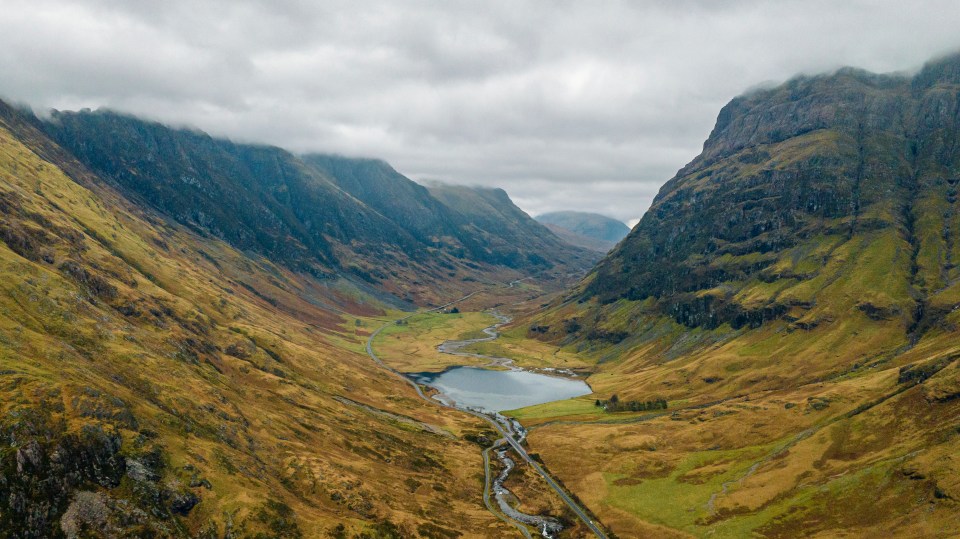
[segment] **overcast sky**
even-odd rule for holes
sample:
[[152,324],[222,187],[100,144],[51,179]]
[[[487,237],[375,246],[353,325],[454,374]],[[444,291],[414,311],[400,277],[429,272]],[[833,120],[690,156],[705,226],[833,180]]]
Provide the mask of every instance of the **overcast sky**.
[[754,85],[851,65],[879,72],[916,69],[928,58],[960,49],[960,6],[954,1],[666,1],[660,2],[386,1],[176,0],[154,1],[86,0],[3,0],[0,9],[0,95],[41,109],[114,108],[171,123],[190,125],[237,140],[272,143],[298,152],[317,151],[384,158],[412,179],[501,186],[531,215],[558,209],[596,211],[630,222],[645,211],[660,186],[699,152],[719,110],[728,100]]

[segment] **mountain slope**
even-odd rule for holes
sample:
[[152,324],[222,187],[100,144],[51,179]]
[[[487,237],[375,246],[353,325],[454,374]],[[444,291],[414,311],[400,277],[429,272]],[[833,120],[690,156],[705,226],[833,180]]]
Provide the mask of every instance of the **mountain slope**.
[[425,243],[440,244],[438,238],[454,234],[446,208],[430,195],[428,190],[400,174],[383,161],[371,159],[359,159],[323,154],[310,154],[303,156],[304,162],[317,169],[343,190],[390,219]]
[[[959,275],[955,266],[957,226],[954,207],[958,169],[957,124],[954,82],[946,63],[930,65],[914,79],[846,70],[827,76],[796,79],[778,88],[737,98],[724,108],[702,154],[665,185],[648,213],[623,245],[601,265],[585,293],[606,302],[625,297],[635,300],[654,298],[665,311],[686,325],[714,327],[725,322],[754,325],[784,315],[802,322],[859,309],[862,315],[899,320],[906,331],[917,337],[936,321]],[[843,305],[828,306],[816,296],[845,298]],[[857,267],[841,262],[856,259]]]
[[609,245],[605,252],[614,246],[630,232],[630,228],[620,221],[595,213],[568,211],[560,211],[543,214],[536,217],[538,222],[559,227],[578,235],[598,241],[602,245]]
[[[232,143],[192,130],[176,129],[108,111],[54,112],[48,120],[35,122],[45,133],[130,199],[160,211],[197,232],[222,239],[238,249],[253,251],[293,270],[324,276],[347,273],[408,301],[431,302],[466,280],[499,279],[498,272],[568,272],[567,265],[583,270],[588,263],[578,260],[576,249],[562,244],[533,246],[550,250],[517,257],[494,256],[482,259],[470,259],[473,253],[485,253],[484,239],[469,236],[470,231],[450,222],[445,209],[429,193],[380,162],[314,158],[309,163],[280,148]],[[444,230],[461,230],[457,240],[471,248],[446,248]]]
[[578,234],[560,226],[548,223],[542,223],[545,227],[566,243],[594,251],[602,254],[606,253],[614,247],[615,243],[606,242]]
[[274,147],[238,145],[194,131],[170,129],[162,125],[108,112],[55,112],[44,127],[48,134],[95,171],[159,210],[196,229],[206,231],[242,249],[255,250],[267,256],[305,268],[313,264],[330,268],[338,266],[332,243],[362,242],[369,250],[393,243],[418,254],[419,245],[405,233],[297,161],[293,155]]
[[477,421],[424,404],[406,384],[376,367],[364,353],[363,342],[385,312],[383,304],[348,279],[320,278],[297,272],[182,225],[149,207],[136,205],[36,129],[36,121],[0,103],[0,435],[0,530],[13,537],[133,536],[138,537],[364,537],[425,535],[499,537],[508,530],[480,504],[480,449],[460,436],[478,433]]
[[960,179],[960,55],[928,63],[916,76],[876,75],[853,69],[798,79],[739,97],[723,108],[701,154],[666,183],[641,221],[576,289],[541,312],[515,324],[513,334],[549,341],[597,362],[589,381],[600,399],[622,402],[668,400],[668,412],[597,411],[600,421],[547,421],[529,439],[546,463],[617,531],[724,536],[942,536],[959,526],[960,467],[953,456],[960,447],[960,338],[957,189]]
[[586,270],[596,259],[595,255],[576,246],[570,246],[545,233],[542,227],[515,206],[508,196],[482,196],[481,206],[475,207],[462,203],[461,197],[477,196],[464,189],[458,197],[448,195],[461,190],[453,187],[426,188],[401,175],[383,161],[312,154],[303,157],[304,161],[330,178],[336,185],[410,232],[422,242],[458,258],[531,271],[540,271],[557,266]]
[[439,184],[428,186],[431,194],[456,215],[456,229],[465,253],[474,253],[477,258],[512,267],[550,267],[553,263],[545,256],[554,252],[571,252],[568,269],[576,272],[579,268],[591,266],[597,258],[595,253],[563,243],[559,238],[512,203],[506,192],[498,188],[471,187]]

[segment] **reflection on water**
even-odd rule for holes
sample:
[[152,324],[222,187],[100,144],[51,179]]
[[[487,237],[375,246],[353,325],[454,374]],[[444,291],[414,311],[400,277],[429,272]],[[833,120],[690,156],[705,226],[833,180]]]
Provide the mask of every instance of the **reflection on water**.
[[479,409],[486,412],[495,412],[514,409],[553,401],[566,399],[591,393],[589,386],[583,381],[544,375],[520,370],[499,371],[469,367],[455,367],[440,373],[412,373],[407,375],[418,383],[434,387],[459,407]]

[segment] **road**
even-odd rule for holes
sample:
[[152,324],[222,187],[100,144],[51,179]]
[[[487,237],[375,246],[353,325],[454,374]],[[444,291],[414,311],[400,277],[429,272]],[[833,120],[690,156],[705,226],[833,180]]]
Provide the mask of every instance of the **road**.
[[[461,302],[471,297],[478,292],[474,292],[460,298],[429,310],[417,312],[385,324],[375,330],[368,338],[366,345],[367,354],[381,367],[401,379],[412,387],[420,398],[435,405],[458,410],[467,413],[485,421],[498,431],[505,440],[510,444],[517,454],[533,468],[561,498],[564,502],[596,536],[602,539],[608,539],[602,529],[590,519],[585,510],[560,487],[538,462],[532,459],[524,448],[494,419],[484,414],[447,405],[425,395],[418,384],[401,373],[385,364],[376,354],[373,349],[374,339],[388,326],[426,312],[435,312]],[[490,483],[489,459],[485,459],[485,502],[490,509],[488,487]],[[508,287],[512,287],[521,280],[510,282]]]

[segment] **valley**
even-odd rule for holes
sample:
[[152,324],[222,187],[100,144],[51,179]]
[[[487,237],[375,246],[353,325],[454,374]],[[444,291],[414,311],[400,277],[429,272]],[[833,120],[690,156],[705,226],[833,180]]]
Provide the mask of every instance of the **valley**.
[[[477,333],[477,329],[467,329],[467,336],[459,335],[457,340],[445,339],[432,347],[449,357],[453,364],[445,365],[444,373],[454,372],[458,369],[472,369],[475,376],[485,373],[492,376],[510,374],[541,378],[540,382],[529,380],[524,385],[505,379],[470,385],[470,389],[456,392],[423,373],[403,373],[388,365],[373,349],[380,332],[391,326],[409,326],[409,321],[424,315],[409,315],[377,329],[367,341],[367,354],[383,368],[406,379],[422,399],[444,407],[461,411],[483,420],[493,427],[500,436],[484,449],[484,501],[490,511],[503,520],[512,523],[524,537],[530,537],[531,530],[546,537],[579,536],[581,525],[598,537],[606,539],[607,535],[595,520],[523,447],[526,431],[517,423],[499,414],[501,408],[518,399],[512,392],[527,392],[551,377],[514,367],[511,359],[460,352],[464,346],[496,340],[499,336],[496,329],[510,318],[493,311],[492,317],[497,323],[480,331],[485,337],[466,338]],[[525,492],[540,501],[548,488],[564,503],[566,512],[572,512],[578,520],[573,522],[567,517],[563,522],[540,509],[539,514],[527,514],[513,505],[518,498],[506,487],[516,466],[502,445],[506,444],[522,464],[542,479],[541,485],[525,485]],[[430,346],[432,341],[426,335],[436,335],[436,326],[451,326],[442,318],[451,316],[463,319],[452,307],[470,299],[477,294],[473,293],[427,312],[429,322],[415,325],[412,331],[392,332],[386,339]],[[520,281],[516,280],[502,287],[493,287],[481,293],[497,301],[497,306],[513,295],[504,296],[504,292],[528,294],[523,288],[515,287]],[[460,366],[456,361],[463,357],[489,362],[484,366],[508,370],[494,370]],[[491,450],[497,454],[502,468],[495,479],[491,473],[490,456]],[[533,397],[533,402],[551,402],[562,399],[560,394],[542,393]],[[488,496],[493,491],[500,513],[492,506]],[[589,387],[581,383],[583,390],[576,389],[573,393],[589,393]],[[525,301],[539,299],[539,294],[535,293]],[[405,359],[419,359],[414,352]],[[557,378],[556,382],[573,383],[569,380]],[[530,402],[531,395],[519,398]],[[429,397],[420,385],[428,387]]]
[[960,360],[960,54],[932,60],[914,74],[876,74],[850,67],[751,90],[723,106],[700,154],[668,179],[632,231],[612,218],[584,212],[550,212],[534,220],[500,188],[412,181],[382,160],[308,153],[220,138],[108,110],[54,111],[42,115],[0,102],[0,538],[185,537],[208,539],[591,537],[951,537],[960,529]]

